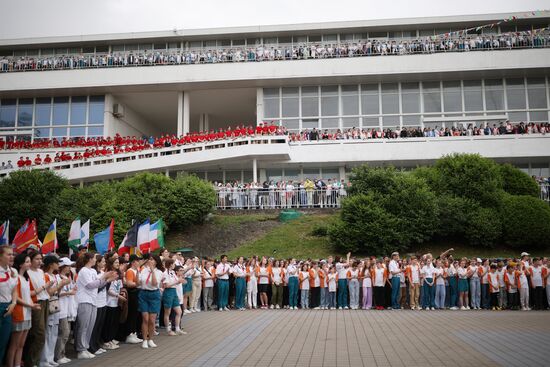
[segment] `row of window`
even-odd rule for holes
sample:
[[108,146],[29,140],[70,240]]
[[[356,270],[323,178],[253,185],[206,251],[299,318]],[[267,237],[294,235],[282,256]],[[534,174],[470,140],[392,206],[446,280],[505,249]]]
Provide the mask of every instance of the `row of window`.
[[[288,44],[301,44],[309,42],[350,42],[369,39],[407,39],[437,35],[459,30],[459,28],[442,28],[434,29],[428,29],[397,31],[374,31],[354,33],[290,36],[213,40],[203,41],[142,43],[109,45],[81,47],[70,47],[17,50],[0,50],[0,56],[46,56],[76,54],[104,54],[110,52],[148,51],[153,50],[164,51],[168,50],[211,48],[253,46],[261,44],[269,45]],[[548,27],[548,24],[531,24],[521,25],[507,24],[490,28],[488,27],[470,31],[469,34],[495,35],[501,33],[527,31]]]
[[[338,167],[333,168],[302,168],[304,169],[294,168],[266,169],[266,179],[269,181],[278,181],[287,180],[299,181],[306,178],[315,179],[333,179],[340,180],[340,176]],[[242,170],[227,170],[223,171],[204,172],[189,172],[201,178],[213,182],[232,182],[236,181],[248,183],[253,181],[253,175],[252,171]],[[346,174],[352,171],[348,168],[346,168]]]
[[7,99],[0,100],[0,129],[26,128],[33,127],[62,126],[87,125],[102,125],[104,120],[104,96],[75,96],[71,97],[50,97]]
[[541,110],[542,121],[548,121],[547,113],[548,107],[547,85],[545,78],[514,78],[510,79],[495,79],[460,81],[393,83],[372,84],[269,88],[264,89],[264,119],[320,118],[330,121],[337,117],[356,116],[367,116],[406,115],[456,113],[460,115],[470,113],[481,114],[479,113],[502,111],[521,112],[525,115],[526,110]]

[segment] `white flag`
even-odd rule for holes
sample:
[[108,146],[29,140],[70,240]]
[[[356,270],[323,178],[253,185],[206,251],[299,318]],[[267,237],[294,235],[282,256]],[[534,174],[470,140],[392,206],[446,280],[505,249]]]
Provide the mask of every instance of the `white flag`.
[[85,246],[88,247],[89,241],[90,224],[90,220],[89,220],[83,224],[81,228],[80,243],[81,246]]

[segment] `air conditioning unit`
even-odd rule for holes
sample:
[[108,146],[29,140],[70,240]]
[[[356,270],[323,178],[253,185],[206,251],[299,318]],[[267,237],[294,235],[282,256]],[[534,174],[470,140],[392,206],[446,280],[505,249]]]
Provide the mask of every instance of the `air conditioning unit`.
[[113,104],[113,115],[116,117],[124,117],[124,107],[122,104],[116,103],[117,104]]

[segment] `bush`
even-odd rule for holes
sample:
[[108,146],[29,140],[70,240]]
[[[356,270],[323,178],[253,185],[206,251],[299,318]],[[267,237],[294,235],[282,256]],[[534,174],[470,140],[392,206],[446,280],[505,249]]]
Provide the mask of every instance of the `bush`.
[[437,184],[433,189],[440,194],[448,194],[477,201],[483,206],[497,206],[503,185],[499,167],[496,163],[491,160],[476,154],[453,154],[439,159],[434,166],[438,173]]
[[170,212],[167,217],[172,226],[180,229],[192,224],[202,223],[213,209],[216,203],[216,195],[212,186],[208,182],[204,181],[193,175],[177,178],[172,186]]
[[28,170],[30,171],[18,171],[11,173],[9,177],[0,182],[0,221],[10,219],[11,231],[12,238],[27,218],[32,219],[36,219],[40,233],[45,233],[52,222],[43,218],[48,212],[52,203],[59,194],[69,186],[66,180],[50,171]]
[[315,224],[311,232],[311,235],[317,237],[326,237],[328,234],[328,227],[325,225],[323,225]]
[[529,196],[520,196],[506,195],[502,201],[501,212],[501,220],[503,227],[503,238],[505,243],[510,246],[519,249],[542,248],[547,248],[550,244],[550,206],[542,200]]
[[465,234],[468,229],[470,213],[476,210],[479,206],[479,204],[473,200],[455,196],[448,194],[437,195],[436,201],[438,206],[439,220],[439,225],[436,232],[437,235],[443,237],[450,237],[463,239]]
[[503,187],[506,192],[513,195],[526,195],[538,198],[540,194],[540,189],[535,180],[526,173],[515,167],[509,164],[500,165],[500,172],[503,182]]
[[464,232],[464,235],[469,244],[473,246],[481,246],[491,248],[496,244],[502,233],[502,227],[499,215],[497,210],[493,208],[483,208],[479,207],[468,212],[468,219],[467,227]]

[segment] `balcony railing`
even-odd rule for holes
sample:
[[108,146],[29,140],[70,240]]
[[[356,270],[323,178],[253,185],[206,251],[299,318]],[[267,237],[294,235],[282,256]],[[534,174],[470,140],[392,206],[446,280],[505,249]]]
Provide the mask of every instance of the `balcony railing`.
[[346,187],[341,187],[329,189],[316,189],[294,188],[290,189],[268,188],[236,188],[223,186],[221,187],[216,187],[217,202],[216,209],[262,209],[309,208],[339,208],[341,205],[341,199],[347,195]]
[[550,205],[550,183],[541,183],[540,185],[539,183],[540,189],[540,199],[545,201],[549,203]]
[[546,32],[534,34],[524,32],[487,36],[474,36],[438,38],[428,37],[413,39],[368,40],[353,42],[316,42],[296,44],[264,45],[256,45],[252,47],[234,47],[215,49],[193,49],[182,51],[156,51],[118,52],[99,54],[72,55],[9,57],[0,58],[0,72],[12,72],[108,68],[146,66],[227,63],[296,60],[381,56],[483,51],[541,48],[550,48],[550,33]]

